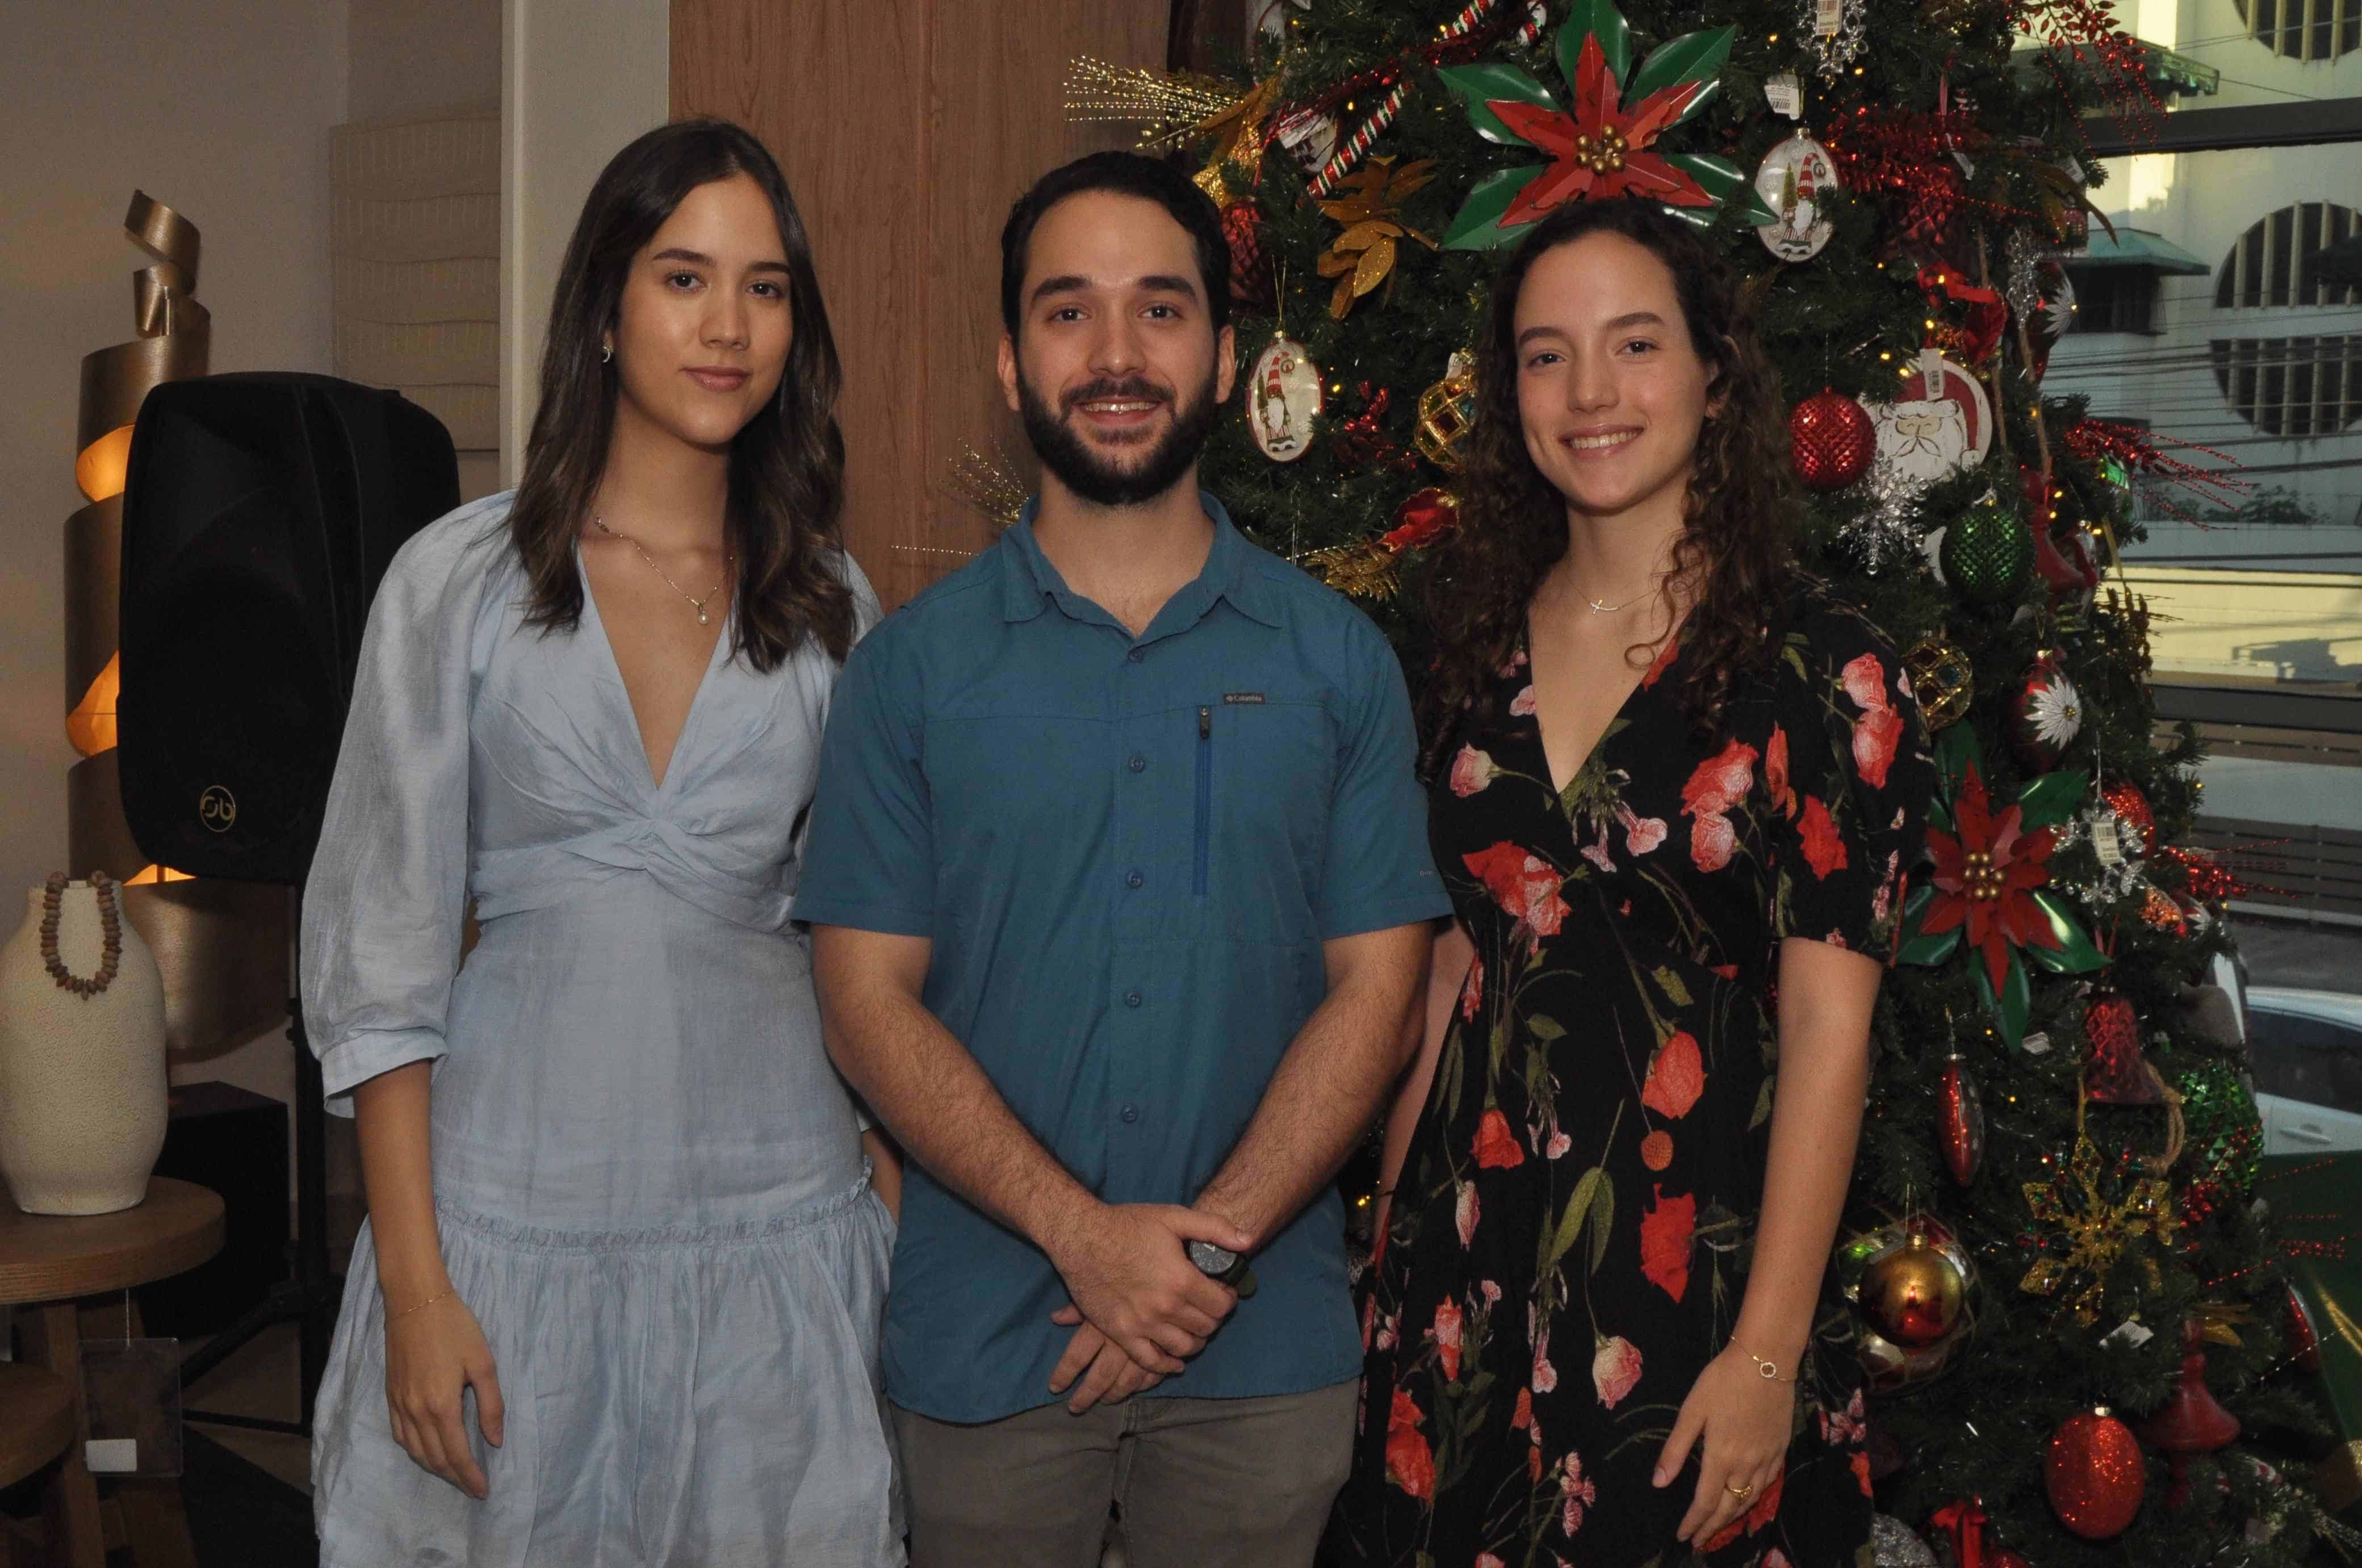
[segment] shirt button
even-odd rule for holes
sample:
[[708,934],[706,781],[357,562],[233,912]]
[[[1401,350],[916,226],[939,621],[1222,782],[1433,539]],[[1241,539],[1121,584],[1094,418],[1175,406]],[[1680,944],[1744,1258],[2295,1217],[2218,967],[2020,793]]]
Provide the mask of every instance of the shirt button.
[[1143,886],[1144,877],[1141,871],[1134,869],[1128,873],[1125,879],[1128,888],[1137,889]]
[[1124,999],[1125,1005],[1130,1008],[1137,1009],[1142,1005],[1143,999],[1142,993],[1136,989],[1127,993]]
[[1135,664],[1144,661],[1144,649],[1138,647],[1134,647],[1127,651],[1127,661]]
[[1128,1124],[1137,1121],[1139,1113],[1136,1107],[1127,1104],[1121,1108],[1119,1114],[1121,1121]]
[[1144,756],[1135,755],[1129,759],[1128,766],[1131,771],[1136,774],[1143,772],[1147,765],[1147,760]]

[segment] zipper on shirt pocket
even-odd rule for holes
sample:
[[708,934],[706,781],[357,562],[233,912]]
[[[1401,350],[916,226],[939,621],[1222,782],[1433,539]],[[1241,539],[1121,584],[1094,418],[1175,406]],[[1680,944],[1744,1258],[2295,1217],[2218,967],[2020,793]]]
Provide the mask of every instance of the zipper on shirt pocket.
[[1210,752],[1211,748],[1211,707],[1208,705],[1198,708],[1198,742],[1196,767],[1196,803],[1192,891],[1195,896],[1205,896],[1209,890],[1211,792]]

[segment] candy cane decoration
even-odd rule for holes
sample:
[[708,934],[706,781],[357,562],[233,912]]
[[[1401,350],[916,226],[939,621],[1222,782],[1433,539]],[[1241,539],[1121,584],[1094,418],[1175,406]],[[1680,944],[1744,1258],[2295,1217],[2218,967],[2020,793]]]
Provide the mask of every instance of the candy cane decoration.
[[[1398,81],[1382,98],[1368,118],[1340,144],[1307,188],[1315,199],[1325,198],[1353,168],[1396,118],[1407,96],[1407,83]],[[1468,0],[1468,4],[1439,30],[1445,40],[1464,37],[1498,6],[1500,0]],[[1531,44],[1540,35],[1544,17],[1539,6],[1530,6],[1528,17],[1513,37],[1520,46]]]

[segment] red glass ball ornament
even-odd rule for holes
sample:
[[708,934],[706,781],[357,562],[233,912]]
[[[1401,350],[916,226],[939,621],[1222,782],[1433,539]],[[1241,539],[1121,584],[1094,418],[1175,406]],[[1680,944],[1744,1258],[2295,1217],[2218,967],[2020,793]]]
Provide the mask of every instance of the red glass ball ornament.
[[2136,1517],[2145,1489],[2146,1474],[2140,1445],[2130,1429],[2102,1407],[2070,1417],[2050,1439],[2045,1461],[2046,1491],[2054,1511],[2067,1529],[2087,1540],[2103,1540],[2122,1533]]
[[2082,1070],[2084,1090],[2097,1103],[2119,1105],[2152,1105],[2163,1102],[2163,1084],[2141,1049],[2138,1020],[2131,1002],[2120,995],[2103,990],[2093,995],[2086,1005],[2084,1029],[2087,1049]]
[[1964,1061],[1957,1055],[1948,1060],[1938,1093],[1938,1139],[1948,1169],[1957,1184],[1965,1187],[1972,1183],[1981,1164],[1985,1140],[1985,1124],[1978,1083],[1967,1070]]
[[2114,812],[2140,833],[2144,853],[2154,854],[2156,847],[2156,827],[2153,811],[2144,793],[2129,780],[2118,779],[2106,783],[2102,791],[2103,799]]
[[1827,389],[1802,401],[1792,411],[1789,421],[1794,468],[1805,485],[1818,491],[1835,491],[1858,481],[1868,470],[1875,450],[1875,427],[1870,415],[1859,401]]

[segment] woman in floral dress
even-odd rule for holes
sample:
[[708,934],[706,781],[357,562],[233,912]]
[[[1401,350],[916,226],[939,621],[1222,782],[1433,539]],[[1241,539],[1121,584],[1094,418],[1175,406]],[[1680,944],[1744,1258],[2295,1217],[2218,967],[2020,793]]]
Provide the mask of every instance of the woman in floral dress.
[[1432,843],[1458,915],[1437,954],[1429,1040],[1388,1127],[1357,1461],[1326,1543],[1339,1563],[1826,1568],[1871,1561],[1861,1388],[1844,1309],[1821,1291],[1865,1102],[1870,1019],[1934,780],[1915,702],[1890,642],[1795,568],[1775,381],[1740,316],[1736,281],[1688,226],[1639,200],[1571,203],[1537,225],[1497,282],[1481,356],[1459,534],[1435,567],[1432,613],[1442,651],[1425,694]]

